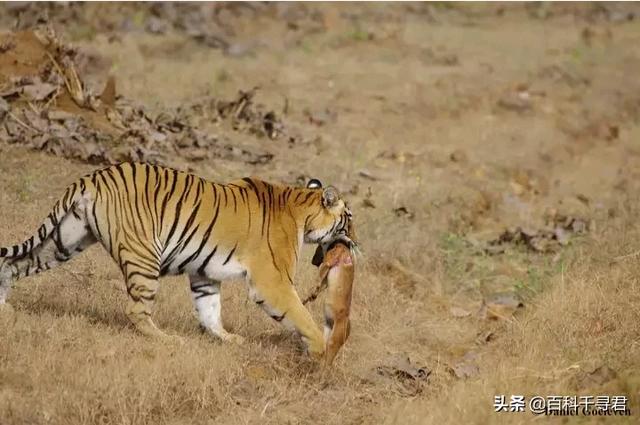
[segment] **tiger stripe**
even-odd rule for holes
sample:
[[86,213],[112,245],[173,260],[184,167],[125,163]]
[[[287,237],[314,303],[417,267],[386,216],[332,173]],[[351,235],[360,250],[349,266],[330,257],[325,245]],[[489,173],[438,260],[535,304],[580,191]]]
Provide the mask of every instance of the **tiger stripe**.
[[94,243],[99,242],[121,268],[129,296],[127,314],[138,329],[146,335],[165,336],[151,320],[151,309],[158,287],[158,278],[169,274],[187,274],[190,278],[193,301],[203,326],[213,334],[224,339],[239,339],[224,330],[220,318],[219,282],[243,276],[247,281],[253,298],[270,316],[291,324],[299,331],[312,353],[323,352],[322,334],[300,302],[292,283],[302,243],[325,243],[348,232],[351,212],[333,187],[323,189],[316,183],[310,188],[284,187],[249,176],[225,185],[208,181],[192,174],[160,166],[138,163],[123,163],[95,171],[70,185],[35,234],[21,244],[0,248],[0,304],[5,303],[12,282],[26,276],[42,272],[68,260]]

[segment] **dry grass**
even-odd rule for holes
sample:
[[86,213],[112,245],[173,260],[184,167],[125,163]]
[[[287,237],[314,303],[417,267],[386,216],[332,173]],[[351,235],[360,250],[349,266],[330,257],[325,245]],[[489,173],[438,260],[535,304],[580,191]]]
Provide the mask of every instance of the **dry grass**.
[[[394,406],[387,423],[463,423],[474,424],[497,423],[538,423],[540,418],[528,413],[495,413],[492,408],[493,396],[517,394],[529,397],[535,395],[628,395],[633,417],[610,419],[616,423],[636,423],[640,398],[640,327],[638,323],[640,300],[639,284],[640,266],[634,256],[614,263],[612,259],[636,250],[635,240],[640,236],[640,228],[636,221],[638,204],[623,223],[619,223],[576,249],[560,274],[554,277],[552,287],[534,300],[527,313],[505,325],[496,341],[480,352],[480,367],[485,372],[477,379],[453,384],[431,399],[400,402]],[[603,379],[589,378],[598,367],[606,366],[614,370],[618,376]],[[570,418],[569,423],[600,423],[602,418],[583,418]]]
[[[410,299],[381,273],[378,266],[366,259],[361,265],[353,311],[354,331],[335,368],[324,375],[300,352],[297,340],[271,322],[248,301],[242,284],[224,287],[225,319],[229,327],[248,338],[245,347],[220,344],[199,333],[183,277],[165,280],[157,307],[156,320],[162,328],[186,337],[185,346],[166,346],[135,334],[122,311],[125,298],[117,279],[117,271],[99,247],[55,271],[21,282],[11,297],[17,312],[0,327],[0,415],[6,423],[124,424],[165,423],[369,423],[383,420],[387,423],[505,423],[534,420],[530,414],[494,414],[491,403],[495,394],[629,394],[632,409],[638,408],[639,370],[638,282],[639,266],[633,256],[611,265],[612,258],[635,251],[640,229],[635,220],[640,205],[630,204],[620,218],[603,223],[605,228],[566,252],[560,272],[552,274],[547,290],[530,300],[524,313],[507,324],[479,324],[475,318],[457,319],[448,316],[448,306],[458,298],[420,287]],[[376,377],[375,367],[386,364],[397,353],[408,353],[411,359],[433,370],[429,384],[408,400],[399,382]],[[477,353],[480,375],[461,382],[450,376],[447,367],[469,350]],[[602,385],[580,383],[580,376],[604,364],[615,370],[619,377]],[[49,203],[41,198],[50,189],[46,181],[35,179],[27,209],[34,216]],[[65,171],[59,160],[17,150],[25,160],[36,161],[55,173]],[[20,220],[16,210],[1,222],[4,229],[33,227],[33,219]],[[446,262],[448,250],[469,260],[473,257],[455,244],[434,254],[433,264]],[[302,293],[313,285],[314,270],[305,265],[299,274]],[[491,329],[497,340],[482,346],[475,343],[477,333]],[[24,177],[7,178],[9,186]]]
[[[181,35],[122,32],[115,41],[99,33],[79,43],[111,59],[120,91],[151,106],[177,105],[207,91],[228,95],[261,84],[261,101],[273,106],[289,99],[288,123],[299,124],[307,142],[296,145],[263,141],[276,158],[265,167],[222,161],[192,164],[201,175],[225,181],[251,174],[274,180],[289,181],[304,173],[350,192],[365,256],[358,269],[352,313],[353,331],[334,368],[324,374],[300,350],[299,342],[246,300],[246,289],[241,282],[223,287],[223,317],[229,328],[247,338],[244,346],[225,345],[199,334],[184,277],[164,280],[154,316],[159,326],[186,339],[184,346],[167,346],[136,335],[123,313],[125,299],[117,269],[98,247],[56,270],[22,281],[9,298],[17,310],[13,317],[0,316],[0,424],[78,424],[349,423],[544,423],[528,413],[493,413],[493,395],[624,394],[631,398],[632,424],[640,414],[638,257],[629,257],[612,265],[610,259],[639,250],[638,200],[640,160],[637,143],[640,132],[637,22],[593,22],[561,13],[546,20],[532,19],[522,6],[510,5],[505,12],[436,4],[431,12],[436,18],[388,5],[309,6],[331,18],[324,31],[293,30],[277,19],[264,18],[259,26],[249,20],[236,28],[239,37],[265,41],[253,54],[238,59],[193,43]],[[0,245],[16,242],[34,230],[65,186],[94,167],[0,144]],[[554,256],[509,249],[504,255],[484,256],[468,242],[490,237],[509,225],[539,226],[549,208],[594,219],[595,230]],[[481,321],[475,314],[485,294],[514,289],[525,298],[525,309],[508,322]],[[375,373],[378,366],[390,366],[402,353],[433,371],[427,383],[407,383]],[[533,97],[531,110],[520,112],[497,107],[500,98],[524,89]],[[475,354],[480,373],[464,380],[453,377],[448,368],[469,353]],[[316,270],[305,262],[295,278],[302,295],[315,286]],[[601,383],[583,377],[601,364],[612,368],[618,376]],[[337,116],[321,127],[310,126],[306,112],[319,113],[327,108]],[[458,65],[435,64],[428,50],[438,55],[455,54]],[[455,318],[449,310],[453,305],[471,311],[471,317]],[[596,32],[589,46],[581,35],[586,25]],[[617,126],[620,134],[612,139],[600,127]],[[478,340],[489,331],[495,336],[486,344]],[[376,32],[373,42],[362,36],[364,30]],[[589,418],[570,418],[569,423],[597,421]],[[369,191],[373,208],[363,205]],[[411,215],[393,212],[403,206]],[[312,312],[320,321],[320,304]],[[376,179],[362,177],[363,168]]]

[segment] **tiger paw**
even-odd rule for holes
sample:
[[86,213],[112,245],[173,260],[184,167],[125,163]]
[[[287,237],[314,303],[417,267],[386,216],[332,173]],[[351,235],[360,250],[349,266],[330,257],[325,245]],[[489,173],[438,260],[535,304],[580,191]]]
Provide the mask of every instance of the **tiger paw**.
[[306,349],[307,354],[314,360],[317,361],[323,361],[324,359],[325,354],[324,345],[319,345],[313,348],[310,344]]

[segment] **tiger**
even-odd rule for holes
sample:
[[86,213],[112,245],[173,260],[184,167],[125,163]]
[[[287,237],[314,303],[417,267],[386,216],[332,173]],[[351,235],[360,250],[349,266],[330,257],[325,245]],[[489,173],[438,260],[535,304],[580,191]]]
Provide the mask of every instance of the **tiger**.
[[309,355],[321,357],[324,350],[323,334],[301,302],[293,281],[303,244],[325,244],[338,237],[346,237],[353,214],[335,186],[322,187],[320,180],[313,179],[304,187],[273,184],[254,177],[247,177],[225,184],[214,183],[187,172],[145,163],[120,163],[88,174],[69,186],[35,234],[21,244],[0,248],[0,309],[5,304],[13,283],[19,279],[48,270],[67,261],[99,241],[122,271],[128,296],[125,312],[137,331],[149,337],[182,339],[159,330],[150,317],[159,285],[159,278],[168,275],[188,275],[191,296],[201,327],[214,337],[240,344],[245,339],[224,329],[221,319],[221,282],[242,277],[248,283],[250,299],[258,305],[272,318],[298,333]]

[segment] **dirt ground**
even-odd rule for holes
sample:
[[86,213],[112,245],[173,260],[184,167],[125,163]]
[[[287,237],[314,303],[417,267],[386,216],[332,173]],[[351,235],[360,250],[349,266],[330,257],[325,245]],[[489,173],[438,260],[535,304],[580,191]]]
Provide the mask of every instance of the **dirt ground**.
[[[81,126],[51,140],[49,108],[65,108],[61,98],[6,94],[10,84],[29,84],[11,77],[18,67],[9,54],[32,66],[9,42],[0,43],[0,201],[0,246],[10,245],[32,234],[67,185],[101,164],[118,159],[146,159],[190,170],[222,182],[249,175],[295,185],[312,176],[343,191],[352,203],[362,249],[355,286],[351,336],[331,370],[324,373],[299,350],[298,340],[249,303],[243,283],[230,283],[223,288],[223,316],[228,327],[246,338],[245,346],[225,345],[200,334],[184,277],[164,280],[154,315],[159,327],[186,338],[185,346],[167,346],[136,334],[124,314],[125,296],[118,269],[99,247],[51,272],[19,281],[10,298],[16,314],[0,317],[0,424],[188,424],[239,423],[338,424],[637,423],[640,412],[640,225],[637,220],[640,209],[640,9],[634,4],[453,4],[436,2],[423,4],[66,4],[0,4],[0,30],[11,35],[48,22],[62,41],[77,47],[76,63],[87,93],[101,93],[111,74],[119,97],[111,105],[125,121],[119,128],[97,108],[103,126],[87,140]],[[546,418],[527,412],[494,412],[495,395],[551,396],[626,395],[631,416]],[[302,297],[316,284],[316,270],[310,263],[313,247],[308,247],[295,280]],[[250,108],[231,116],[219,100],[232,102],[257,86]],[[178,131],[158,123],[163,115],[180,124]],[[316,301],[312,314],[321,322],[321,303]]]

